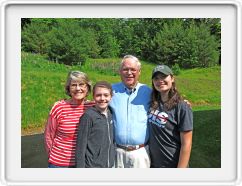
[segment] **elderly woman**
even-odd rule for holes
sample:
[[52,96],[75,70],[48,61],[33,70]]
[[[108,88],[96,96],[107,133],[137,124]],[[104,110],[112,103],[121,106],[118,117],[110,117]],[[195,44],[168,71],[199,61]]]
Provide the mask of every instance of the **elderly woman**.
[[75,167],[75,157],[76,141],[79,122],[79,118],[83,115],[86,109],[94,105],[94,102],[86,101],[86,99],[91,90],[91,83],[86,74],[82,72],[76,71],[71,71],[68,75],[65,87],[66,93],[71,99],[61,100],[55,103],[50,112],[47,122],[44,135],[45,143],[45,148],[48,155],[48,168],[62,168]]

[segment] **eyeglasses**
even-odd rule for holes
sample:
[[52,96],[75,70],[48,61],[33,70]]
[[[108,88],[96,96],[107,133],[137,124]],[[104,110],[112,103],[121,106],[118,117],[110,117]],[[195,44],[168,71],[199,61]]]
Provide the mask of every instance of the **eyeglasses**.
[[76,83],[74,83],[70,85],[71,90],[72,89],[76,89],[78,87],[82,88],[86,88],[87,86],[87,84],[83,83],[78,83],[80,84]]
[[130,70],[131,73],[135,73],[139,70],[132,68],[124,68],[121,70],[125,73],[128,73]]

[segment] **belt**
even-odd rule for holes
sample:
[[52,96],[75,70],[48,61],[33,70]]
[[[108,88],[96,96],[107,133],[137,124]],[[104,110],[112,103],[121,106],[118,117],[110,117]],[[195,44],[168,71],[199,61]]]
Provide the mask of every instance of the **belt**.
[[119,148],[125,149],[123,150],[130,151],[137,150],[138,149],[147,146],[145,144],[137,145],[121,145],[117,144],[115,145]]

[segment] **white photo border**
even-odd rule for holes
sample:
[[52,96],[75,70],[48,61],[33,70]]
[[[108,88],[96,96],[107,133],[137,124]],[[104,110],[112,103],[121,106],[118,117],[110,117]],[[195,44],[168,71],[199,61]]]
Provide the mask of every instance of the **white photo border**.
[[[1,3],[1,76],[1,129],[0,133],[1,145],[1,159],[0,166],[1,180],[0,185],[241,185],[241,169],[242,165],[241,158],[242,157],[241,148],[242,132],[241,123],[241,82],[241,67],[241,45],[242,41],[241,34],[241,1],[234,0],[224,1],[217,0],[207,1],[185,1],[181,0],[177,1],[170,0],[170,1],[155,0],[151,1],[145,0],[136,1],[132,0],[114,1],[91,1],[6,1]],[[154,169],[148,169],[144,170],[138,169],[54,169],[41,169],[21,168],[20,156],[9,158],[15,154],[21,154],[21,146],[20,142],[21,121],[20,117],[21,113],[21,91],[20,72],[21,66],[19,62],[21,49],[20,45],[21,41],[21,26],[18,18],[29,18],[30,16],[25,17],[25,15],[30,15],[37,18],[50,16],[49,10],[44,11],[29,12],[28,6],[35,7],[42,10],[42,7],[52,7],[54,11],[51,17],[58,17],[67,15],[71,11],[63,12],[57,11],[58,6],[66,5],[72,7],[75,11],[72,12],[70,17],[75,15],[76,7],[95,7],[97,11],[95,17],[100,11],[99,5],[103,7],[111,6],[118,9],[123,6],[128,6],[133,5],[141,7],[146,5],[146,10],[154,10],[154,6],[159,7],[165,6],[170,7],[185,7],[192,6],[201,10],[203,6],[212,8],[204,12],[205,17],[212,14],[211,10],[214,10],[215,14],[219,11],[220,7],[228,7],[228,12],[218,13],[222,18],[222,41],[221,46],[222,60],[221,65],[222,87],[221,120],[221,147],[224,143],[226,148],[221,150],[221,168],[211,169]],[[229,120],[224,116],[227,112],[235,116],[229,124],[236,123],[233,129],[228,128],[224,129],[224,123]],[[164,11],[163,18],[175,18],[179,17],[179,11],[175,17],[173,12],[168,13]],[[176,176],[172,180],[168,177],[162,178],[163,175],[167,176],[168,174]],[[224,91],[227,87],[231,88],[233,95]],[[234,142],[234,147],[228,148],[229,144],[225,141]],[[101,12],[100,17],[104,14],[109,18],[108,12]],[[190,180],[184,179],[185,174],[191,176]],[[228,20],[232,20],[232,28],[229,28]],[[10,107],[14,117],[10,117],[9,113]],[[234,112],[233,114],[225,107],[230,107]],[[130,10],[127,10],[128,17],[132,14]],[[193,12],[185,12],[189,17]],[[15,96],[10,102],[9,96]],[[111,175],[109,181],[107,181],[107,175]],[[232,157],[228,150],[233,150]],[[86,10],[82,9],[85,14],[89,15]],[[9,84],[16,86],[10,89]],[[231,52],[230,46],[236,51]],[[232,167],[227,161],[232,161]],[[227,169],[229,175],[224,174]],[[113,11],[109,11],[113,14],[118,15]],[[232,66],[227,65],[228,60]],[[20,6],[25,9],[20,11]],[[17,96],[12,92],[18,92]],[[19,11],[12,11],[12,8]],[[224,137],[231,137],[231,140]],[[13,137],[15,137],[15,142],[13,142]],[[149,14],[155,15],[150,11]],[[16,42],[17,46],[13,47]],[[227,98],[231,96],[231,100]],[[20,125],[16,127],[16,123]],[[215,4],[217,8],[215,11]],[[136,16],[140,17],[141,14]],[[15,28],[13,32],[12,28]],[[201,174],[199,178],[198,174]],[[158,177],[160,175],[162,179]]]

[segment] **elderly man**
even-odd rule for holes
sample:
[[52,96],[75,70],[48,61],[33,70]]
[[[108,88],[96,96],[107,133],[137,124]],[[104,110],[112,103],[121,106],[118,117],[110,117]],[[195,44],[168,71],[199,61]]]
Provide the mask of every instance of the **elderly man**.
[[110,104],[110,105],[113,110],[114,128],[115,140],[117,145],[116,152],[117,153],[116,160],[116,168],[150,168],[150,163],[149,150],[147,144],[149,137],[149,133],[147,123],[147,113],[150,107],[150,103],[151,89],[146,85],[142,84],[138,82],[141,71],[141,64],[139,60],[135,57],[131,55],[126,55],[123,59],[121,63],[119,71],[122,82],[112,85],[114,95]]

